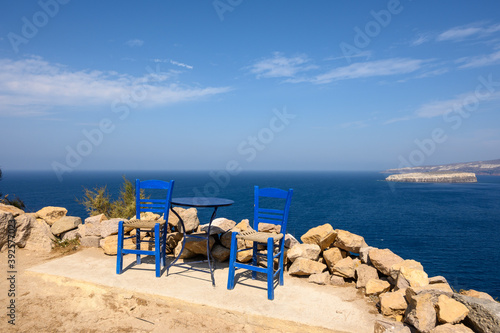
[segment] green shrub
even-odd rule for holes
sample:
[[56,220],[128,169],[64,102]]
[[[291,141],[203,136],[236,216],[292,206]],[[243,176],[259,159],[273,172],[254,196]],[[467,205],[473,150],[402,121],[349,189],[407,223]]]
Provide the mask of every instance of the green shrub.
[[[83,205],[90,216],[101,214],[105,214],[109,218],[121,217],[122,218],[129,218],[135,215],[135,186],[123,176],[123,183],[120,189],[120,194],[117,200],[111,201],[109,193],[106,186],[101,187],[97,187],[92,190],[85,188],[84,191],[84,198],[81,200],[76,200]],[[143,192],[140,197],[144,197]]]

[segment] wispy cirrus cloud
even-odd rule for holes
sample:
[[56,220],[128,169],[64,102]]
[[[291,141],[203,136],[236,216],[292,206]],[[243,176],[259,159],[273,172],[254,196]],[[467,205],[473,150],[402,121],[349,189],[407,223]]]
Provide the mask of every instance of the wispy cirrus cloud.
[[147,96],[141,104],[145,107],[152,107],[169,105],[177,102],[193,100],[201,97],[219,94],[229,91],[230,87],[191,87],[167,82],[176,74],[168,72],[154,71],[149,72],[145,68],[145,75],[139,77],[113,72],[107,72],[92,70],[72,70],[63,65],[50,63],[38,57],[20,60],[0,59],[0,115],[15,116],[29,116],[45,114],[58,107],[66,107],[70,108],[81,107],[105,106],[135,91],[147,91]]
[[500,51],[499,51],[486,55],[466,57],[458,59],[456,62],[462,64],[458,67],[460,68],[474,68],[481,67],[498,64],[500,63]]
[[485,37],[500,31],[500,24],[486,25],[482,23],[477,23],[468,25],[455,27],[445,31],[437,35],[436,40],[439,41],[460,41],[468,38],[479,37]]
[[463,110],[464,108],[475,109],[479,106],[479,103],[496,101],[500,100],[500,92],[492,93],[482,93],[485,95],[477,97],[478,91],[472,91],[467,93],[461,94],[449,99],[430,102],[422,105],[415,111],[415,116],[419,118],[431,118],[445,115],[455,111]]
[[417,59],[398,58],[357,63],[346,66],[338,67],[320,75],[318,75],[309,81],[318,84],[322,84],[329,83],[333,81],[352,79],[395,75],[412,73],[422,68],[426,61]]
[[317,68],[317,66],[310,64],[310,60],[304,55],[300,55],[292,57],[286,57],[279,52],[275,52],[272,57],[260,60],[249,67],[251,73],[256,75],[257,78],[290,78],[301,72],[309,71],[309,70]]
[[132,39],[127,41],[126,40],[125,45],[126,45],[130,47],[141,47],[144,43],[144,41],[139,39]]
[[156,58],[151,60],[156,63],[169,63],[179,67],[181,67],[189,69],[193,69],[194,67],[190,65],[180,62],[169,59],[164,59]]

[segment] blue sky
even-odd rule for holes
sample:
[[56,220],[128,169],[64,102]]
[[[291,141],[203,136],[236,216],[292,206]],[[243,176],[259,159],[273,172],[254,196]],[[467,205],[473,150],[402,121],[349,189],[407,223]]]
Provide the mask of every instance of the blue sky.
[[58,176],[77,170],[168,170],[191,169],[214,170],[379,170],[387,168],[495,159],[500,158],[500,4],[496,1],[275,1],[223,0],[209,1],[95,1],[42,0],[1,2],[0,18],[0,167],[5,170],[53,170]]

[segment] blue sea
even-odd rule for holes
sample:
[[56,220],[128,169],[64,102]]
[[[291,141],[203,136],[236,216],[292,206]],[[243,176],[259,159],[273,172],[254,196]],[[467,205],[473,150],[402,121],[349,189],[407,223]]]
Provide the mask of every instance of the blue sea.
[[[413,259],[422,263],[429,276],[444,275],[455,290],[472,289],[487,292],[495,298],[500,298],[500,231],[500,177],[488,176],[478,176],[478,183],[457,184],[388,183],[384,181],[385,175],[375,172],[244,172],[232,176],[226,173],[208,172],[167,171],[113,172],[75,172],[65,175],[61,183],[52,172],[4,171],[0,187],[0,193],[15,194],[25,202],[28,211],[36,211],[45,206],[60,206],[68,208],[68,215],[79,216],[85,219],[88,215],[83,206],[76,201],[83,197],[84,189],[106,186],[112,197],[117,197],[124,176],[133,182],[137,178],[144,180],[149,179],[175,180],[174,197],[202,195],[234,199],[235,205],[220,208],[217,216],[239,221],[246,218],[252,219],[254,185],[294,189],[288,227],[288,231],[298,239],[309,229],[328,222],[336,229],[343,229],[363,236],[369,245],[380,248],[388,248],[405,259]],[[200,220],[208,220],[211,212],[199,210]]]

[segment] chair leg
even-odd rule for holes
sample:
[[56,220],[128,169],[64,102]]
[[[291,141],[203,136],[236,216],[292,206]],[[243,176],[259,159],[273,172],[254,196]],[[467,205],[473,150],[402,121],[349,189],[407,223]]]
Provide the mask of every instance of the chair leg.
[[280,270],[279,275],[279,283],[281,286],[284,285],[284,276],[283,278],[284,272],[284,237],[280,240],[279,251],[280,251],[279,256],[279,265],[278,269]]
[[273,301],[274,297],[274,245],[274,241],[272,237],[269,237],[267,243],[267,279],[268,299]]
[[160,233],[160,227],[159,223],[156,223],[154,228],[154,232],[155,242],[154,240],[155,248],[155,261],[156,277],[160,277],[161,275],[161,256],[162,250],[161,252]]
[[229,265],[228,278],[227,289],[231,291],[234,287],[235,271],[235,262],[237,254],[237,240],[236,238],[237,232],[233,232],[232,234],[231,241],[230,252]]
[[[141,232],[140,228],[137,228],[136,231],[136,250],[140,250],[140,240],[141,242],[140,236],[140,232]],[[136,261],[137,265],[140,265],[141,263],[141,256],[138,252],[136,255]]]
[[[252,265],[256,267],[258,266],[258,258],[257,254],[258,250],[258,244],[257,242],[253,242],[252,251],[253,251],[252,258]],[[257,272],[256,271],[252,271],[251,276],[252,274],[252,279],[255,280],[257,276]]]
[[121,274],[123,266],[123,255],[122,251],[123,247],[123,242],[124,232],[123,221],[119,221],[118,232],[117,253],[116,275],[117,274]]
[[166,244],[167,228],[166,224],[165,224],[162,229],[162,252],[161,256],[162,262],[162,266],[165,267],[166,265]]

